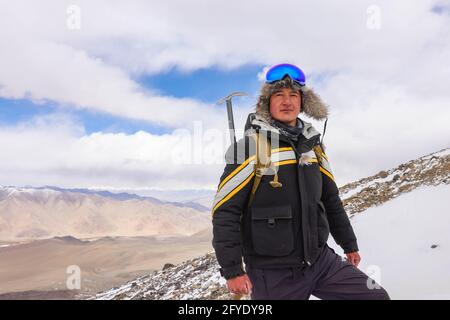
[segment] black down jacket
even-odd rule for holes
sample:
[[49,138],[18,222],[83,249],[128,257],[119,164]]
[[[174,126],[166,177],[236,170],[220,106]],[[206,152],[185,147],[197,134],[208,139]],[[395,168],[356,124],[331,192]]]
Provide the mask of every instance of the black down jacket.
[[[312,148],[320,142],[320,133],[309,123],[303,121],[303,130],[298,141],[294,143],[281,134],[279,130],[254,114],[250,114],[244,138],[229,147],[225,156],[226,166],[220,181],[214,201],[212,213],[213,233],[213,245],[222,275],[227,279],[244,274],[242,258],[246,264],[256,268],[307,267],[314,263],[321,249],[326,244],[330,231],[337,244],[341,246],[345,253],[358,251],[357,241],[348,217],[345,211],[326,155],[322,155],[320,164]],[[271,158],[283,187],[274,188],[270,184],[274,177],[274,172],[263,176],[251,206],[247,206],[254,178],[255,147],[254,140],[248,135],[255,131],[266,135],[272,146]]]

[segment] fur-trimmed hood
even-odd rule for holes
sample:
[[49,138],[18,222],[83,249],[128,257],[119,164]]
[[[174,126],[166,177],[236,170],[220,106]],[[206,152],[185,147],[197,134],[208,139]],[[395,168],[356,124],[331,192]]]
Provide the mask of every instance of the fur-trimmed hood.
[[306,86],[301,86],[294,82],[291,78],[287,76],[283,80],[272,83],[266,83],[262,86],[260,95],[256,107],[256,113],[263,118],[269,123],[271,123],[272,119],[269,106],[271,95],[276,91],[282,88],[291,88],[301,92],[301,110],[300,114],[304,113],[316,120],[325,120],[329,114],[328,107],[322,100],[319,95],[315,93],[313,89]]

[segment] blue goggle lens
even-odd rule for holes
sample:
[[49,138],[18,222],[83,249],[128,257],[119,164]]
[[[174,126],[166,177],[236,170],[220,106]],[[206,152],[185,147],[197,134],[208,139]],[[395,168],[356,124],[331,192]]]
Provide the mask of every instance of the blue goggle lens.
[[289,64],[280,64],[274,66],[270,68],[266,74],[266,83],[270,83],[281,80],[287,75],[297,82],[301,85],[305,85],[305,75],[301,69],[293,65]]

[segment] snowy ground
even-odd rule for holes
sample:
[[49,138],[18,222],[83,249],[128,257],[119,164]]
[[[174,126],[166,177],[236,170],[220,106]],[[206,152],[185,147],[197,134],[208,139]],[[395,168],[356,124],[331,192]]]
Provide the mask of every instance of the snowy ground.
[[[371,208],[353,217],[351,221],[358,239],[362,261],[359,268],[379,281],[393,299],[450,299],[450,185],[429,186],[421,187],[409,193],[404,194],[378,207]],[[329,243],[338,253],[343,254],[330,237]],[[437,244],[436,248],[430,247]]]

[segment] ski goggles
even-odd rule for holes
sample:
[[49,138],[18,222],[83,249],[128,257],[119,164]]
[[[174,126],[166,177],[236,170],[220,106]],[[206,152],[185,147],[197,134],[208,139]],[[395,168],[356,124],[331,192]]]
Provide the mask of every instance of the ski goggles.
[[279,64],[272,67],[267,71],[266,76],[266,83],[272,83],[276,81],[280,81],[287,75],[294,81],[300,85],[304,87],[306,78],[304,72],[299,68],[291,64]]

